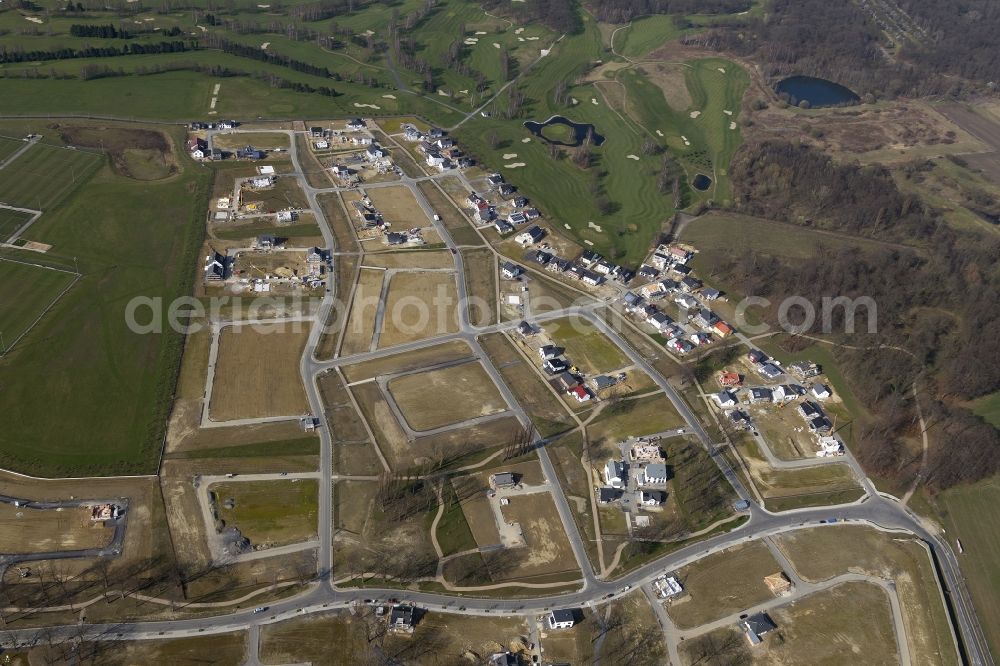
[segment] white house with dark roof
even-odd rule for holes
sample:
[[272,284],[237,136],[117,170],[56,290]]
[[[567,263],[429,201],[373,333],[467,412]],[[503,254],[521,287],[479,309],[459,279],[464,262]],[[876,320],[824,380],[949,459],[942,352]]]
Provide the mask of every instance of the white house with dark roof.
[[575,623],[575,613],[571,610],[560,609],[551,611],[547,619],[547,623],[550,629],[565,629],[572,628]]

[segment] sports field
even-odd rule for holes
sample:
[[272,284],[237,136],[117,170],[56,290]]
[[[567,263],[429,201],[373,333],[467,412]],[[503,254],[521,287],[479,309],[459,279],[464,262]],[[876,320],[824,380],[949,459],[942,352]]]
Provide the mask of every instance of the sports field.
[[[16,286],[16,289],[8,289],[0,293],[0,335],[3,339],[0,349],[0,353],[4,353],[15,346],[16,342],[29,330],[43,313],[74,281],[76,276],[71,273],[0,259],[0,283]],[[21,344],[31,342],[25,338]],[[30,261],[30,256],[23,259]]]
[[58,147],[38,142],[4,168],[0,180],[0,201],[11,205],[46,210],[55,204],[76,187],[86,181],[104,160],[102,155],[72,148]]

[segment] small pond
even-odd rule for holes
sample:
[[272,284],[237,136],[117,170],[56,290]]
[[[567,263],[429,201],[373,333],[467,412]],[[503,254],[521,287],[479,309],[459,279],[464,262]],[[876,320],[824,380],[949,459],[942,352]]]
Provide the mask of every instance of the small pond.
[[811,107],[816,108],[857,104],[860,100],[859,96],[846,87],[828,80],[806,76],[793,76],[781,80],[776,87],[778,94],[785,93],[789,96],[791,104],[797,105],[804,100],[808,102]]
[[699,191],[706,191],[712,186],[712,179],[706,175],[698,173],[694,178],[692,182],[692,187]]
[[524,126],[534,135],[551,144],[561,145],[571,147],[577,147],[583,144],[589,132],[592,144],[599,146],[603,144],[605,138],[597,132],[593,124],[576,123],[561,116],[554,116],[543,123],[532,121],[524,121]]

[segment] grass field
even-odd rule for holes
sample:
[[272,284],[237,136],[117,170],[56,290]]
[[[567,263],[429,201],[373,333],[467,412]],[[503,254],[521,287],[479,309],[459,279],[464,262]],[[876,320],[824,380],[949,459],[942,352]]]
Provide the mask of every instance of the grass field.
[[[59,298],[63,291],[73,284],[76,276],[71,273],[0,259],[0,281],[8,285],[17,285],[17,291],[7,290],[0,294],[0,333],[4,337],[1,352],[6,353],[8,349],[12,349],[19,338],[27,332],[43,312]],[[17,261],[32,261],[32,256],[22,256]]]
[[660,394],[636,399],[627,399],[606,408],[588,427],[588,433],[593,444],[599,447],[609,447],[617,442],[630,436],[638,436],[656,433],[682,427],[685,423],[665,395]]
[[413,272],[396,274],[391,278],[385,300],[385,311],[378,339],[380,348],[458,331],[457,311],[456,306],[458,300],[455,276],[452,272]]
[[391,224],[394,230],[402,230],[414,227],[423,227],[429,225],[430,221],[419,207],[412,193],[405,187],[401,185],[396,187],[372,188],[366,192],[385,220]]
[[[169,663],[178,666],[196,666],[205,662],[205,655],[210,654],[212,662],[221,666],[238,666],[245,658],[245,635],[241,632],[234,633],[163,640],[151,640],[84,643],[75,649],[71,658],[86,663],[98,663],[110,666],[133,666],[137,664]],[[88,661],[87,655],[92,655],[93,661]],[[45,648],[35,648],[41,652]]]
[[373,254],[366,254],[363,265],[367,267],[377,267],[407,269],[447,269],[454,268],[454,261],[452,256],[449,252],[432,250],[431,251],[416,250],[412,251],[392,252]]
[[496,260],[492,252],[487,249],[463,250],[464,270],[464,277],[470,301],[468,305],[470,323],[475,326],[486,326],[496,322],[497,304]]
[[213,135],[213,146],[225,150],[235,150],[249,145],[262,150],[289,149],[289,138],[287,134],[270,132],[249,132],[227,133],[223,132]]
[[455,243],[460,245],[483,246],[483,241],[464,216],[447,196],[440,190],[435,182],[424,181],[417,184],[428,203],[441,218],[442,222]]
[[995,427],[1000,429],[1000,391],[974,400],[971,404],[972,411]]
[[0,181],[0,201],[15,206],[27,207],[39,210],[48,210],[74,189],[87,181],[103,162],[105,157],[96,153],[55,146],[43,143],[37,143],[3,169],[3,177]]
[[301,324],[301,330],[283,331],[263,328],[259,331],[254,327],[225,327],[221,334],[210,408],[211,419],[220,421],[269,416],[293,416],[307,413],[309,408],[299,373],[299,361],[309,332],[307,324]]
[[24,141],[20,139],[4,136],[0,136],[0,164],[25,145]]
[[106,547],[112,538],[113,530],[91,520],[88,508],[38,509],[15,507],[11,504],[0,504],[0,530],[6,535],[3,548],[6,553],[31,553]]
[[479,363],[471,362],[445,368],[410,374],[393,379],[386,385],[408,424],[415,430],[428,430],[476,417],[494,414],[504,411],[507,406],[492,380]]
[[543,327],[556,346],[564,347],[566,357],[570,363],[590,375],[612,372],[631,364],[623,352],[619,349],[605,336],[585,320],[560,319],[546,324]]
[[[996,530],[998,508],[1000,504],[1000,478],[994,478],[972,485],[955,487],[940,494],[937,498],[952,545],[958,558],[982,626],[992,650],[996,653],[1000,652],[1000,563],[995,555],[1000,544],[1000,531]],[[959,553],[955,540],[961,540],[964,552]]]
[[671,15],[659,14],[635,19],[628,26],[621,29],[615,36],[612,45],[614,51],[628,58],[635,58],[646,54],[660,46],[681,36],[684,32],[676,26],[676,18]]
[[24,224],[30,220],[33,214],[6,208],[0,208],[0,242],[5,242]]
[[[130,300],[139,296],[170,302],[173,298],[191,293],[196,257],[201,247],[211,171],[205,168],[189,168],[174,178],[146,183],[117,175],[107,166],[37,221],[31,231],[32,239],[52,245],[44,260],[73,268],[75,258],[84,276],[25,340],[34,339],[0,360],[0,409],[8,416],[0,433],[0,465],[40,475],[72,475],[149,472],[155,468],[180,357],[182,336],[167,327],[162,332],[134,333],[127,324],[126,313]],[[145,307],[136,320],[147,323],[152,315]],[[44,148],[78,158],[85,153]],[[53,419],[53,405],[59,405],[58,417]]]
[[765,601],[773,597],[762,578],[782,570],[764,543],[757,541],[708,556],[678,571],[678,578],[684,586],[687,595],[668,606],[668,613],[679,628],[691,628]]
[[[315,537],[317,531],[318,483],[314,480],[229,482],[216,484],[209,489],[217,497],[217,508],[221,519],[225,521],[227,527],[236,527],[256,546],[266,545],[272,547],[300,542]],[[231,510],[224,505],[231,499],[236,503]]]
[[[844,526],[796,531],[779,537],[779,545],[799,574],[807,580],[821,581],[848,571],[857,571],[893,580],[900,598],[912,663],[958,664],[959,660],[949,629],[950,625],[937,583],[937,577],[926,550],[915,540],[882,533],[866,527]],[[990,624],[984,621],[984,629]]]

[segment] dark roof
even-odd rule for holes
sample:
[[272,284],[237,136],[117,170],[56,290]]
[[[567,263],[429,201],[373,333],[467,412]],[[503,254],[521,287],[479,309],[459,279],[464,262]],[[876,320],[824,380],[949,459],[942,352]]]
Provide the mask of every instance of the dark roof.
[[516,478],[514,474],[510,472],[505,472],[501,473],[497,473],[493,475],[493,480],[495,484],[499,486],[508,485],[514,485],[516,482]]
[[744,622],[746,627],[758,635],[763,635],[777,628],[776,625],[766,613],[761,612],[750,616]]
[[642,501],[653,500],[662,503],[666,501],[666,492],[661,491],[652,490],[654,491],[642,491]]
[[575,615],[572,610],[560,609],[551,611],[551,618],[556,622],[575,621]]
[[413,622],[413,606],[393,606],[390,617],[390,623],[393,624],[401,623],[405,625],[411,625]]
[[618,499],[623,495],[623,491],[621,489],[606,487],[602,487],[598,489],[598,498],[600,502],[610,502]]
[[600,375],[594,378],[595,386],[599,389],[603,389],[612,386],[616,383],[615,379],[606,375]]

